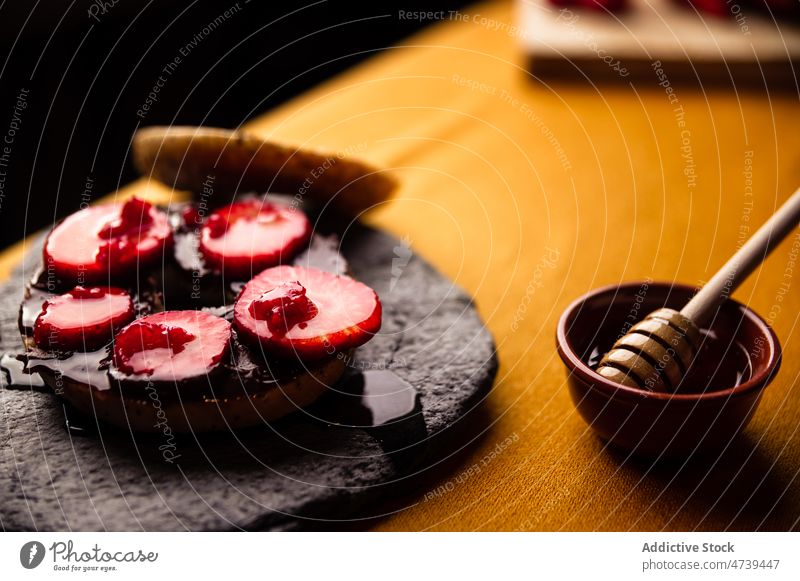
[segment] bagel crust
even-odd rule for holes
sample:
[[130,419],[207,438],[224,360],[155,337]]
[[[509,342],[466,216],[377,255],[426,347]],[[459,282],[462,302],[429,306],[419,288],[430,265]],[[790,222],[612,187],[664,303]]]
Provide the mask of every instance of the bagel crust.
[[276,420],[314,403],[328,388],[339,380],[346,368],[346,357],[334,357],[290,379],[266,386],[247,395],[221,399],[186,400],[161,398],[155,388],[146,395],[135,398],[127,397],[117,389],[97,390],[86,384],[67,377],[58,377],[54,370],[37,368],[44,381],[80,412],[104,422],[137,432],[162,432],[166,427],[176,433],[194,433],[231,430],[255,426]]
[[237,192],[256,191],[272,191],[308,197],[319,206],[330,206],[353,217],[390,198],[397,184],[387,173],[364,162],[335,153],[290,146],[266,140],[247,132],[204,127],[170,126],[155,126],[138,130],[134,136],[132,146],[134,165],[141,174],[152,177],[174,188],[198,193],[207,191],[209,178],[213,178],[213,190],[223,195],[204,200],[211,206],[220,206],[230,201],[231,195]]

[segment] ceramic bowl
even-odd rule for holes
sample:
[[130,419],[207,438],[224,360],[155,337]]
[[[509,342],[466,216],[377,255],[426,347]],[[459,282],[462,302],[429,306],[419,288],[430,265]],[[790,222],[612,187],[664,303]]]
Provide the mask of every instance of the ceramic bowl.
[[578,412],[599,436],[613,445],[637,455],[652,457],[688,456],[721,448],[746,426],[756,409],[763,391],[779,370],[781,358],[780,345],[771,327],[753,311],[732,299],[727,300],[707,329],[703,330],[704,344],[696,361],[705,370],[687,378],[678,393],[657,393],[619,385],[596,374],[592,368],[614,340],[651,311],[664,306],[680,309],[698,290],[684,285],[645,281],[625,283],[593,290],[573,302],[560,317],[557,330],[557,349],[568,371],[569,392]]

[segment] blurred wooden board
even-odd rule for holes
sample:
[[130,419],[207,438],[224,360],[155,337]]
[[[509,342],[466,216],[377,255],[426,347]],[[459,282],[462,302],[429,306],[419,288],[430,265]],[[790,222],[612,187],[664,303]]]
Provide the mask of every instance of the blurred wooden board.
[[759,13],[745,12],[738,3],[729,3],[730,17],[700,13],[673,0],[630,0],[628,9],[612,14],[598,10],[556,7],[547,0],[518,0],[519,23],[533,74],[545,78],[588,78],[594,81],[616,80],[656,82],[653,63],[661,61],[672,82],[698,80],[703,83],[732,82],[737,85],[763,84],[765,78],[771,87],[793,86],[796,78],[791,64],[800,62],[800,28],[796,25],[776,22]]

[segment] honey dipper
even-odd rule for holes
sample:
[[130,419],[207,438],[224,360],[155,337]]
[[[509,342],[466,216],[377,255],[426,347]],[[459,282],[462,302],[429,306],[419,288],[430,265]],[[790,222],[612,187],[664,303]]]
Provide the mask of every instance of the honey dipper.
[[788,234],[800,221],[800,189],[798,189],[727,262],[695,296],[679,311],[668,308],[661,308],[651,313],[615,342],[610,351],[602,358],[596,372],[606,378],[622,385],[652,391],[677,391],[698,350],[701,339],[700,329],[716,312],[718,308],[726,299]]

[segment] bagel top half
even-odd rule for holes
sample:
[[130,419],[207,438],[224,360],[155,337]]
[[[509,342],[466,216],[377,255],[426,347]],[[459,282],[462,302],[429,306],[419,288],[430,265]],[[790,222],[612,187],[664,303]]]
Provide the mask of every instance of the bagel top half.
[[209,205],[223,205],[235,192],[252,191],[273,191],[309,197],[317,206],[330,207],[349,216],[355,216],[389,199],[396,188],[396,181],[385,172],[364,162],[340,154],[279,144],[242,130],[233,131],[215,128],[179,126],[154,126],[138,130],[134,136],[132,145],[134,165],[141,174],[152,177],[176,189],[188,190],[196,194],[213,192],[219,196],[210,196]]

